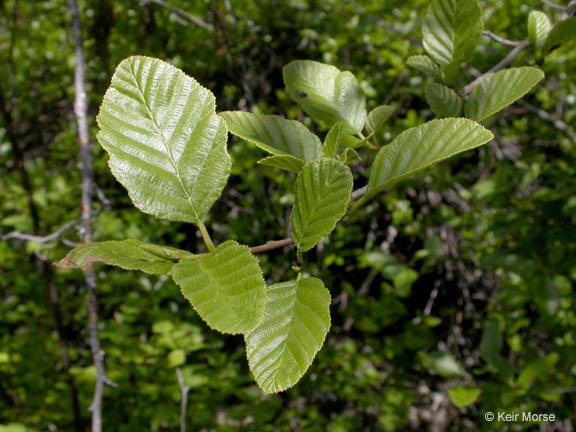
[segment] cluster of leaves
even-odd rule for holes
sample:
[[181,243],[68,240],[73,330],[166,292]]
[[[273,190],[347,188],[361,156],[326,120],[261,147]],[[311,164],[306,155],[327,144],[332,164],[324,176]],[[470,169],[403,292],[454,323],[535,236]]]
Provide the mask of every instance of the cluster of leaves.
[[[305,271],[323,279],[333,294],[332,330],[309,376],[283,396],[265,397],[251,386],[237,340],[204,330],[196,314],[181,299],[169,278],[110,271],[99,273],[102,308],[103,343],[110,377],[121,386],[107,392],[105,421],[131,430],[145,428],[161,430],[177,424],[179,393],[173,367],[181,367],[190,390],[189,403],[193,428],[264,430],[306,428],[324,430],[402,429],[408,424],[408,406],[423,412],[456,384],[481,394],[473,405],[458,409],[441,404],[440,411],[447,409],[453,429],[477,428],[483,410],[529,408],[550,410],[568,419],[573,411],[573,397],[564,391],[573,386],[573,294],[567,287],[574,281],[572,244],[573,146],[564,132],[519,106],[487,120],[498,134],[497,140],[476,154],[458,158],[458,165],[446,163],[379,196],[335,228],[331,237],[310,253]],[[116,18],[111,56],[112,64],[138,50],[186,69],[218,95],[219,106],[234,110],[246,95],[235,79],[245,75],[236,72],[236,57],[246,62],[268,35],[286,33],[287,38],[271,38],[271,49],[283,44],[276,64],[286,64],[295,57],[313,58],[353,70],[368,97],[367,106],[374,109],[374,97],[397,105],[399,114],[372,138],[384,142],[432,116],[420,99],[425,81],[409,75],[402,62],[412,50],[405,34],[415,31],[428,1],[404,5],[365,1],[363,13],[350,4],[318,5],[308,9],[264,2],[234,5],[240,44],[231,55],[212,54],[220,49],[202,29],[182,26],[161,8],[112,1]],[[54,424],[70,427],[71,413],[66,372],[62,369],[58,344],[44,293],[46,281],[26,254],[39,246],[29,241],[27,249],[15,249],[1,242],[3,303],[1,374],[1,421],[19,421],[43,430]],[[228,236],[248,245],[284,235],[292,205],[293,176],[264,164],[255,169],[261,151],[240,141],[229,147],[233,162],[229,184],[207,218],[214,238],[223,243]],[[69,169],[75,153],[73,136],[65,123],[56,140],[39,132],[25,140],[26,165],[34,180],[34,198],[42,216],[42,230],[49,233],[77,211],[77,171]],[[23,108],[22,121],[42,107],[43,121],[54,113],[56,126],[36,130],[54,131],[63,118],[50,100],[65,100],[71,88],[60,10],[36,30],[49,36],[34,53],[24,46],[35,40],[16,36],[16,46],[26,52],[35,66],[24,69],[27,75],[42,74],[42,81],[15,71]],[[98,148],[95,169],[106,195],[114,201],[114,212],[102,212],[95,220],[97,239],[139,238],[154,243],[178,245],[179,250],[201,250],[187,224],[167,224],[132,210],[108,173]],[[59,271],[55,274],[72,344],[70,373],[79,390],[82,410],[90,404],[93,369],[83,340],[84,312],[80,274]],[[574,77],[568,67],[575,59],[572,51],[562,48],[541,58],[519,57],[519,65],[538,62],[549,77],[528,100],[570,124],[574,119]],[[528,12],[521,1],[485,2],[484,17],[491,31],[523,40]],[[33,230],[18,171],[3,173],[3,229]],[[268,75],[272,83],[255,84],[257,103],[251,110],[267,114],[284,111],[288,118],[303,120],[298,108],[288,105],[286,92],[277,90],[278,101],[265,98],[269,88],[279,88],[279,67]],[[258,256],[264,274],[274,281],[286,280],[291,265],[281,252]],[[487,71],[507,48],[481,43],[470,65]],[[109,79],[102,71],[99,57],[92,57],[90,71],[95,87],[90,96],[97,106]],[[371,157],[369,148],[355,149],[363,160],[357,163],[356,183],[361,186]],[[42,253],[55,260],[65,254],[63,245],[42,245]],[[195,14],[205,13],[201,5],[172,1]],[[454,80],[458,90],[470,72],[465,67]],[[268,52],[256,57],[259,70],[267,68]],[[46,16],[61,5],[43,1]],[[10,163],[11,149],[3,143],[2,158]],[[425,308],[427,297],[436,288],[432,309]],[[53,59],[44,70],[45,50],[51,50]],[[461,405],[461,389],[448,392]],[[382,18],[394,23],[392,29],[379,25]],[[34,15],[20,2],[24,18]],[[255,24],[243,18],[245,6]],[[28,89],[35,104],[25,104]],[[563,99],[565,112],[554,111]],[[235,17],[224,11],[228,23]]]

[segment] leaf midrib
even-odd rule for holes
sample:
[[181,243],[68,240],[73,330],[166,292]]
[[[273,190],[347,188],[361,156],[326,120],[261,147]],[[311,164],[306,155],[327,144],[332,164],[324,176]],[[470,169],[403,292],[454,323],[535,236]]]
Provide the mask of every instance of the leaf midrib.
[[179,167],[173,155],[168,142],[163,134],[162,130],[156,119],[152,113],[151,108],[148,104],[147,100],[136,78],[136,74],[133,68],[133,63],[129,61],[129,65],[132,79],[141,97],[148,114],[161,138],[161,140],[167,152],[170,161],[176,173],[176,176],[191,208],[195,220],[199,220],[198,214],[192,202],[191,194],[187,191],[180,174]]

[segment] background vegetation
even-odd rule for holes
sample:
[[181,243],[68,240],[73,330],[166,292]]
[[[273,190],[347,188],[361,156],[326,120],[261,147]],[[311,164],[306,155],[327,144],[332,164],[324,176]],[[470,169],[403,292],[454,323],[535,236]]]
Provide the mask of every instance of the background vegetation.
[[[178,430],[181,396],[176,369],[190,388],[187,406],[189,431],[265,431],[514,430],[515,425],[484,421],[485,411],[554,413],[558,420],[549,424],[520,423],[522,429],[573,431],[576,421],[576,165],[576,49],[570,44],[550,54],[541,65],[547,78],[526,98],[485,122],[497,138],[479,151],[469,152],[405,182],[379,197],[344,223],[310,256],[312,274],[321,272],[334,300],[331,310],[333,325],[326,344],[302,381],[290,391],[272,396],[261,393],[250,376],[240,337],[218,335],[203,324],[171,280],[97,266],[101,340],[108,376],[118,387],[106,387],[103,407],[104,431]],[[80,171],[74,112],[74,53],[70,13],[65,0],[0,0],[0,249],[0,431],[88,430],[95,372],[87,338],[88,313],[83,273],[52,268],[81,237],[77,224],[60,234],[57,230],[80,216]],[[133,54],[155,56],[178,66],[214,92],[220,110],[241,109],[307,120],[283,89],[281,67],[293,59],[320,60],[354,72],[373,106],[392,102],[400,107],[380,139],[387,143],[401,131],[434,118],[423,97],[424,77],[406,66],[406,57],[422,53],[420,28],[428,1],[267,0],[221,1],[170,0],[169,4],[192,15],[169,9],[164,2],[148,0],[86,0],[79,3],[84,32],[92,135],[97,131],[93,120],[117,62]],[[234,174],[207,222],[216,242],[229,237],[250,246],[286,237],[295,175],[256,165],[262,151],[246,143],[230,139]],[[136,210],[108,169],[103,149],[94,145],[94,170],[99,199],[93,219],[94,241],[117,240],[127,237],[197,251],[202,243],[193,225],[159,221]],[[554,17],[562,13],[537,1],[483,1],[485,28],[510,40],[525,40],[528,12],[537,8]],[[488,70],[511,50],[485,37],[460,84],[472,81],[475,69]],[[269,281],[281,281],[295,262],[295,252],[289,247],[258,256]],[[527,50],[514,64],[535,64]],[[363,181],[368,161],[358,169],[358,183]],[[16,231],[36,236],[27,240],[11,235]]]

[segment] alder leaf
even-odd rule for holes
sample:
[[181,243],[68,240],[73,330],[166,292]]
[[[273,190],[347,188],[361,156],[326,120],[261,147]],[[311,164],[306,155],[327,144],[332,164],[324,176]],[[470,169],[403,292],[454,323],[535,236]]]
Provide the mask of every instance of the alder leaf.
[[389,105],[380,105],[374,109],[368,114],[366,124],[366,128],[369,133],[377,133],[381,131],[385,123],[391,116],[395,111],[396,107]]
[[299,173],[305,163],[304,161],[293,156],[289,155],[279,155],[277,156],[271,156],[258,161],[258,164],[274,167],[297,173]]
[[545,42],[544,47],[544,51],[549,51],[567,42],[576,40],[576,16],[574,16],[558,22],[553,26],[548,35]]
[[367,114],[365,104],[365,96],[354,75],[349,72],[342,72],[334,66],[307,60],[296,60],[283,67],[283,76],[287,91],[295,101],[299,103],[308,114],[317,121],[329,128],[340,122],[351,132],[359,133],[363,130]]
[[519,99],[527,93],[540,81],[544,78],[544,73],[539,69],[532,67],[519,67],[517,68],[511,68],[500,71],[489,76],[480,84],[474,88],[467,100],[465,107],[465,111],[466,117],[478,121],[482,121]]
[[461,113],[463,104],[462,100],[456,92],[450,88],[444,85],[436,83],[431,83],[426,86],[425,91],[426,100],[434,113],[440,117],[458,117]]
[[541,51],[545,44],[549,33],[552,27],[551,23],[547,15],[540,11],[534,10],[530,12],[528,19],[528,32],[530,43],[534,50],[538,52]]
[[182,292],[202,318],[209,326],[220,332],[234,334],[245,333],[253,329],[260,320],[263,312],[265,297],[265,283],[257,258],[251,253],[249,248],[234,241],[228,241],[218,246],[213,252],[206,254],[194,261],[181,261],[172,268],[171,274],[174,280],[181,288]]
[[409,129],[400,134],[396,139],[379,151],[371,168],[367,191],[363,201],[373,196],[389,186],[417,173],[432,165],[465,151],[482,145],[490,141],[493,137],[492,133],[480,125],[470,120],[461,118],[452,118],[448,119],[434,120],[420,126]]
[[71,251],[55,265],[60,268],[85,268],[89,263],[101,262],[128,270],[139,270],[149,274],[168,274],[174,265],[183,259],[194,259],[198,257],[190,252],[169,247],[151,244],[131,239],[120,241],[114,241],[96,242],[80,246]]
[[430,5],[428,12],[423,25],[423,45],[428,54],[443,66],[458,65],[472,58],[476,50],[483,26],[482,17],[482,12],[477,0],[434,0]]
[[291,281],[272,285],[267,287],[265,308],[262,320],[254,329],[245,335],[246,349],[250,368],[260,388],[267,393],[275,393],[288,389],[297,383],[308,369],[317,353],[321,349],[330,326],[330,310],[331,296],[320,279],[308,278],[297,281]]
[[296,246],[303,252],[311,249],[323,238],[330,234],[338,221],[342,218],[350,201],[353,184],[353,178],[350,169],[343,163],[333,159],[322,159],[305,165],[297,179],[295,189],[295,201],[291,216],[292,237]]
[[439,64],[434,61],[433,59],[428,56],[424,55],[416,55],[409,57],[406,61],[409,66],[419,71],[438,79],[442,79],[442,70]]
[[135,206],[142,211],[163,219],[188,222],[201,221],[221,194],[230,173],[231,161],[226,149],[227,131],[225,122],[215,114],[215,99],[211,92],[176,68],[158,59],[137,56],[127,58],[119,64],[112,78],[111,86],[104,97],[97,120],[100,129],[97,139],[110,156],[109,165],[116,178],[127,190]]
[[224,118],[231,133],[254,144],[263,149],[275,155],[291,155],[306,162],[314,160],[320,157],[322,144],[319,138],[311,132],[300,121],[288,120],[278,116],[257,114],[235,111],[219,113]]

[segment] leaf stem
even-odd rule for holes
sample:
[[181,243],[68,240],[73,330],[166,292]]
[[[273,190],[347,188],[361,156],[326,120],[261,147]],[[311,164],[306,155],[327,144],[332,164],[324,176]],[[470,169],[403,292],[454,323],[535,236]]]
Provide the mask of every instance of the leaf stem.
[[364,205],[367,200],[366,199],[366,195],[365,195],[362,197],[357,201],[353,204],[351,206],[346,213],[346,215],[350,215],[363,205]]
[[202,236],[203,241],[209,251],[210,252],[214,252],[215,248],[214,244],[208,232],[206,227],[200,218],[197,221],[198,230],[199,229]]

